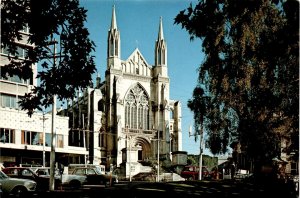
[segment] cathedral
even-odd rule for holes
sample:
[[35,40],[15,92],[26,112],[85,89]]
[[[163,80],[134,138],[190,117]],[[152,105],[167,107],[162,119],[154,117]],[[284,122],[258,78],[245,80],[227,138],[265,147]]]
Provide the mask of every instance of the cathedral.
[[95,105],[92,114],[97,117],[101,115],[101,122],[91,130],[100,130],[98,137],[94,136],[99,142],[99,147],[90,148],[90,161],[96,161],[100,164],[104,162],[118,166],[124,165],[128,171],[129,166],[133,173],[137,172],[141,172],[142,167],[140,162],[153,161],[157,160],[157,156],[163,160],[168,160],[172,161],[172,152],[182,150],[181,111],[181,105],[180,101],[170,99],[170,80],[168,75],[167,52],[167,45],[164,35],[162,18],[160,18],[158,32],[158,36],[155,42],[154,65],[149,65],[137,47],[126,60],[121,60],[121,41],[120,32],[118,29],[115,8],[113,7],[112,13],[111,26],[108,32],[107,45],[107,66],[105,74],[105,82],[98,84],[100,91],[90,99],[99,103]]
[[[50,161],[51,144],[55,144],[55,161],[62,164],[66,167],[71,164],[92,164],[105,166],[106,170],[119,169],[127,178],[140,172],[150,172],[154,167],[173,166],[186,163],[181,156],[187,152],[182,151],[181,106],[180,101],[170,99],[170,80],[168,74],[167,44],[164,37],[162,17],[159,22],[157,41],[153,41],[154,53],[154,64],[150,66],[137,47],[126,60],[121,60],[121,38],[117,23],[115,8],[113,7],[110,27],[107,37],[107,65],[105,75],[102,81],[98,75],[95,85],[91,83],[86,89],[79,91],[76,98],[67,102],[67,107],[59,109],[55,115],[55,131],[51,131],[52,121],[52,112],[36,112],[32,117],[28,117],[25,111],[21,110],[17,104],[18,98],[28,92],[32,86],[36,85],[37,81],[21,81],[16,78],[0,79],[0,84],[3,89],[0,90],[0,146],[1,150],[0,163],[6,166],[48,166]],[[1,48],[0,56],[3,60],[0,66],[8,63],[8,51]],[[36,79],[37,66],[33,65],[33,74],[32,79]],[[29,31],[27,27],[20,32],[26,36]],[[27,51],[20,47],[20,51]]]

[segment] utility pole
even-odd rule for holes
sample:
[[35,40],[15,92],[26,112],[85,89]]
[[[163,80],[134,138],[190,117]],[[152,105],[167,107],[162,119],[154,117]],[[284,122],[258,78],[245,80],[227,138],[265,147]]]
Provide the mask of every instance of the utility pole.
[[[51,144],[50,163],[50,176],[49,189],[50,191],[54,191],[55,183],[55,176],[54,178],[55,170],[55,148],[56,138],[55,125],[56,107],[56,95],[53,95],[52,108],[52,114],[51,133]],[[56,65],[56,45],[57,41],[55,39],[50,43],[54,45],[53,52],[53,67],[57,66]]]
[[53,96],[52,111],[52,116],[51,133],[51,145],[50,162],[50,176],[49,189],[50,191],[54,191],[55,183],[55,179],[54,175],[55,171],[55,147],[56,139],[55,124],[56,106],[56,95]]

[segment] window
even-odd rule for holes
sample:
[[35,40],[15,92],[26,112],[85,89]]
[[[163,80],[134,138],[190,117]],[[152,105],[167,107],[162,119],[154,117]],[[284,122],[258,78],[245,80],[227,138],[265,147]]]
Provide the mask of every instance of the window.
[[111,36],[110,43],[110,57],[113,56],[114,56],[114,41],[112,37]]
[[26,57],[28,53],[28,49],[25,48],[20,46],[17,46],[16,49],[16,53],[10,53],[8,49],[8,47],[2,48],[1,49],[0,53],[1,51],[1,53],[6,55],[17,56],[19,58],[26,58]]
[[291,174],[294,175],[298,174],[298,168],[297,163],[293,162],[291,164]]
[[[24,84],[29,85],[29,79],[25,80],[24,79],[20,79],[17,75],[12,75],[14,76],[6,76],[6,78],[2,77],[0,77],[0,79],[13,82]],[[0,68],[0,74],[1,72],[1,66]]]
[[10,129],[0,128],[0,142],[7,143],[15,143],[15,131],[14,129]]
[[87,175],[95,175],[95,171],[92,169],[87,169]]
[[130,128],[139,129],[143,129],[148,130],[149,128],[149,99],[147,95],[145,90],[138,84],[133,88],[131,89],[125,98],[125,125],[129,127]]
[[[56,147],[59,148],[63,148],[63,135],[57,134],[56,137]],[[46,133],[45,146],[51,146],[51,144],[52,134],[48,133]]]
[[56,147],[59,148],[63,148],[63,135],[56,135]]
[[43,133],[39,132],[26,131],[22,131],[21,134],[21,142],[22,144],[31,145],[43,145]]
[[118,56],[118,39],[116,39],[115,42],[115,56]]

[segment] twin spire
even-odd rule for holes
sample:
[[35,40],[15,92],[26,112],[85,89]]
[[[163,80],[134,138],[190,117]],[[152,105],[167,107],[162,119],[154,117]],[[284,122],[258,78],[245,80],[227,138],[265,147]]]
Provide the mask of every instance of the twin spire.
[[[111,27],[109,31],[108,38],[108,58],[115,57],[120,58],[120,33],[118,30],[117,26],[115,8],[115,4],[113,7],[112,14]],[[162,17],[160,17],[159,29],[158,36],[155,46],[155,65],[158,66],[163,66],[167,65],[167,59],[166,54],[167,56],[166,42],[164,39],[163,28],[162,21]]]
[[116,29],[117,29],[116,17],[115,10],[115,6],[113,6],[112,17],[111,26],[111,30]]
[[164,39],[163,28],[162,21],[162,17],[160,17],[159,31],[158,36],[158,40],[163,40]]

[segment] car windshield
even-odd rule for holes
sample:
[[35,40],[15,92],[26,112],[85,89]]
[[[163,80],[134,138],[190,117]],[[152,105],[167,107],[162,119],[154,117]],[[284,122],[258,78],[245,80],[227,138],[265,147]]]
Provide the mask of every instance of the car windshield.
[[4,179],[9,178],[4,172],[0,171],[0,179]]
[[94,169],[98,175],[101,175],[102,174],[100,169],[101,168],[97,167]]

